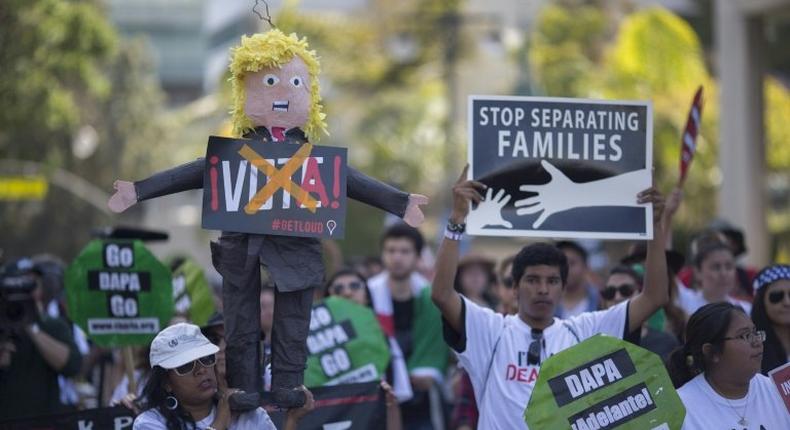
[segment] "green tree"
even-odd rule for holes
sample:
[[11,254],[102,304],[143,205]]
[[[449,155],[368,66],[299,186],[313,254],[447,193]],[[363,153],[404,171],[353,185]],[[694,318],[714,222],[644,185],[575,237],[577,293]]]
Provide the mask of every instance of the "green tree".
[[[0,202],[0,230],[0,246],[8,257],[47,251],[67,259],[72,258],[88,240],[93,228],[118,221],[73,193],[79,188],[102,189],[109,195],[110,185],[119,173],[136,176],[147,169],[151,154],[144,149],[163,137],[163,129],[159,124],[162,97],[149,60],[138,43],[122,44],[95,1],[10,0],[0,10],[0,92],[8,108],[0,110],[0,159],[39,162],[38,174],[52,178],[60,172],[69,172],[84,180],[67,186],[72,192],[51,185],[45,199],[38,202]],[[80,153],[73,148],[73,143],[80,130],[90,130],[96,146]],[[19,174],[23,167],[12,169],[4,162],[4,174]]]

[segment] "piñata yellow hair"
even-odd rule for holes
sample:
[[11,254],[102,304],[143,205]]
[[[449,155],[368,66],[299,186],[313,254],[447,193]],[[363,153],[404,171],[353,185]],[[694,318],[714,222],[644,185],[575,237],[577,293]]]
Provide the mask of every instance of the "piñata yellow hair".
[[294,32],[287,36],[277,28],[263,33],[259,33],[250,37],[242,36],[240,45],[232,49],[230,66],[232,89],[233,105],[231,111],[234,136],[239,137],[254,128],[251,119],[243,112],[246,98],[244,80],[247,73],[254,73],[264,68],[279,67],[287,63],[296,56],[300,57],[307,66],[310,80],[311,105],[307,121],[303,130],[310,141],[317,141],[323,134],[328,134],[325,119],[325,115],[322,110],[319,81],[320,65],[315,51],[311,51],[305,38],[300,39]]

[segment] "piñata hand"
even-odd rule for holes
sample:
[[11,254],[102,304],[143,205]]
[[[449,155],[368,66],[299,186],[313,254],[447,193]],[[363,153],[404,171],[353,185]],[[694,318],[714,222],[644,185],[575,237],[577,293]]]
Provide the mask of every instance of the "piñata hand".
[[110,210],[116,213],[120,213],[137,203],[137,193],[133,182],[118,180],[116,180],[113,185],[116,192],[112,195],[108,202],[108,206]]

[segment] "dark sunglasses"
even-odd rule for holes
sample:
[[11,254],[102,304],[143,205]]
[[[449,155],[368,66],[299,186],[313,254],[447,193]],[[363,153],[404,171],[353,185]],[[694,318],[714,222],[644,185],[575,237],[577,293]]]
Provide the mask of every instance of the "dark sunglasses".
[[532,339],[533,339],[528,348],[528,357],[527,361],[528,365],[539,365],[541,356],[542,331],[533,329],[531,333]]
[[605,287],[601,292],[602,297],[607,300],[611,300],[615,298],[617,292],[619,292],[621,296],[626,298],[631,297],[636,290],[636,286],[632,284],[623,284],[618,286],[610,285]]
[[785,295],[790,295],[790,290],[778,290],[776,291],[770,292],[768,295],[769,302],[772,304],[778,304],[784,299]]
[[331,285],[330,290],[331,294],[337,295],[341,294],[344,289],[348,288],[353,291],[360,290],[363,286],[362,282],[354,281],[347,284],[338,283]]
[[195,367],[198,362],[204,367],[213,367],[216,363],[216,354],[206,356],[202,357],[185,364],[177,367],[173,369],[177,375],[181,376],[185,376],[194,371]]
[[514,280],[512,276],[507,276],[502,279],[502,284],[507,288],[513,288],[514,286]]

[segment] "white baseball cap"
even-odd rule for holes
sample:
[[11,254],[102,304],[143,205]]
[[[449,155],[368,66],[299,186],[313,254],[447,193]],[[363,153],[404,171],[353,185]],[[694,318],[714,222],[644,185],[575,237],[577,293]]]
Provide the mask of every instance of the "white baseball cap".
[[165,369],[173,369],[202,357],[217,353],[220,349],[208,340],[201,332],[198,326],[186,323],[180,323],[167,327],[158,334],[151,343],[150,356],[150,364],[152,368],[157,365]]

